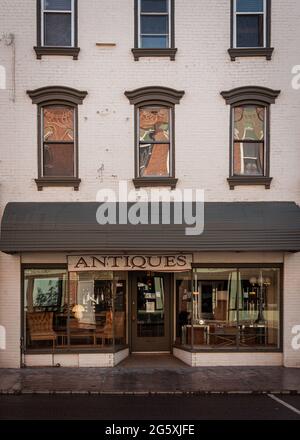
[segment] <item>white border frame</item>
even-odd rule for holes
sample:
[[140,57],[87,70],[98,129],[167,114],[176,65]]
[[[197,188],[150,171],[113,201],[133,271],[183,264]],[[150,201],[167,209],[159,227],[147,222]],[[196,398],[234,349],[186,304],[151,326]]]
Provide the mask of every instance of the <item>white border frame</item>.
[[236,8],[237,4],[237,0],[234,0],[233,13],[233,48],[242,49],[256,48],[261,46],[244,47],[240,46],[237,47],[237,15],[264,15],[264,17],[263,24],[264,22],[263,39],[264,39],[262,48],[266,48],[267,46],[267,0],[263,0],[263,5],[264,11],[262,12],[237,12]]
[[[41,46],[44,47],[64,47],[68,48],[71,47],[75,47],[75,4],[74,0],[71,0],[71,10],[53,10],[55,9],[48,10],[44,8],[44,0],[40,0],[41,2],[41,14],[40,18],[41,22]],[[45,37],[44,33],[45,29],[44,22],[44,17],[45,13],[60,13],[65,14],[67,13],[71,15],[71,46],[49,46],[45,45]]]

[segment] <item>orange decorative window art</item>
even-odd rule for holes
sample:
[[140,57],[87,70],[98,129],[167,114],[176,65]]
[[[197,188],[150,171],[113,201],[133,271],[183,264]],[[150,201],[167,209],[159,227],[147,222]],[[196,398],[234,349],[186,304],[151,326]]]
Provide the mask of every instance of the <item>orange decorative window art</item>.
[[73,177],[75,172],[74,161],[74,143],[75,139],[74,130],[74,108],[70,106],[59,105],[43,106],[43,175],[49,177]]
[[44,130],[44,142],[53,141],[74,141],[74,110],[72,107],[62,106],[51,106],[47,107],[44,107],[44,116],[43,120]]
[[141,177],[152,177],[157,176],[168,177],[170,173],[170,108],[153,106],[143,107],[139,109],[139,172]]

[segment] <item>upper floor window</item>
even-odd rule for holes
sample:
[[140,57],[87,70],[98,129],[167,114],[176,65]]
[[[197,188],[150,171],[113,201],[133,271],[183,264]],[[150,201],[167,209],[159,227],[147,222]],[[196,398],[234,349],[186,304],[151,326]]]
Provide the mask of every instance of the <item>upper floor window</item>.
[[232,33],[230,55],[234,61],[236,56],[264,56],[268,59],[271,59],[273,49],[269,47],[270,45],[271,4],[270,0],[232,0]]
[[77,0],[37,0],[38,28],[38,35],[37,37],[38,43],[35,49],[39,59],[43,55],[48,55],[52,54],[59,55],[72,55],[74,59],[77,59],[79,50],[77,47]]
[[268,89],[263,87],[243,87],[221,93],[227,104],[231,105],[231,122],[230,145],[230,176],[228,180],[231,189],[238,185],[263,185],[267,188],[270,188],[272,178],[270,176],[270,104],[274,103],[280,91]]
[[174,0],[135,0],[135,47],[133,51],[135,59],[137,60],[142,56],[169,56],[171,60],[174,60],[176,51],[175,47],[174,30]]
[[87,93],[64,87],[46,87],[44,88],[27,92],[32,99],[33,103],[38,104],[38,178],[36,182],[39,190],[46,186],[71,186],[77,190],[80,183],[78,176],[78,104],[81,104]]
[[168,186],[175,187],[177,182],[175,175],[175,103],[177,105],[185,92],[162,87],[145,87],[129,92],[125,92],[131,104],[135,105],[136,134],[135,155],[135,176],[134,183],[136,187],[147,186]]

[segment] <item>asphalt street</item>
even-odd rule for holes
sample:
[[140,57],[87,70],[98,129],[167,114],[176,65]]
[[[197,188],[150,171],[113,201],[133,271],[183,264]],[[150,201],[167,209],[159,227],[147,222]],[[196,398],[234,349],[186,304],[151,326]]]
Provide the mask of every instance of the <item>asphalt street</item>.
[[35,395],[0,395],[0,420],[136,420],[280,420],[300,420],[300,395],[250,395],[246,394],[232,395],[153,395],[147,396],[119,395],[84,395],[58,394],[54,395],[39,394]]

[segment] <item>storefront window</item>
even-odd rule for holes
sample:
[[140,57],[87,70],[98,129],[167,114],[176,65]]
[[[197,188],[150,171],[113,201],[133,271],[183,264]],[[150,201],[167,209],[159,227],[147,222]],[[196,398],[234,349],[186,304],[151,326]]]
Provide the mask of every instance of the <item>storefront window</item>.
[[192,287],[191,272],[181,273],[175,274],[176,292],[176,313],[177,317],[176,334],[176,338],[175,343],[185,346],[191,347],[192,341],[192,312],[193,308],[192,303]]
[[121,346],[126,344],[126,273],[108,272],[69,272],[69,280],[67,270],[49,270],[45,269],[33,270],[29,269],[24,272],[24,283],[26,302],[25,310],[26,316],[26,347],[32,349],[67,349],[71,348],[78,349],[113,349],[116,345]]
[[[193,271],[193,286],[191,291],[188,280],[180,280],[178,275],[176,282],[177,306],[177,332],[176,343],[191,346],[195,349],[279,349],[279,325],[280,319],[279,296],[280,288],[280,270],[275,268],[248,268],[239,269],[231,268],[198,268]],[[182,316],[185,312],[187,321],[183,323]],[[187,298],[186,305],[183,299]]]

